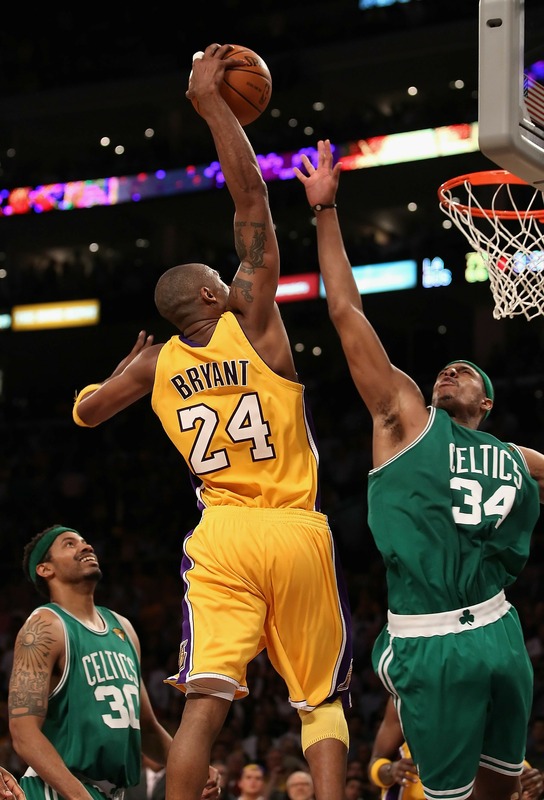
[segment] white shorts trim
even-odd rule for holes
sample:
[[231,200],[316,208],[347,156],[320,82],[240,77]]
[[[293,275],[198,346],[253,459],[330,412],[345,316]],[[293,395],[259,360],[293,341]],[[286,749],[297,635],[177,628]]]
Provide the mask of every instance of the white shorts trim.
[[201,694],[219,697],[229,701],[234,699],[236,688],[236,684],[229,679],[223,678],[203,677],[201,675],[199,679],[190,679],[186,681],[185,688],[186,697],[195,694]]
[[388,630],[391,636],[400,638],[419,637],[428,637],[453,633],[460,633],[490,624],[498,620],[506,614],[512,605],[506,600],[503,589],[497,595],[481,603],[450,611],[430,614],[412,615],[397,615],[388,610]]

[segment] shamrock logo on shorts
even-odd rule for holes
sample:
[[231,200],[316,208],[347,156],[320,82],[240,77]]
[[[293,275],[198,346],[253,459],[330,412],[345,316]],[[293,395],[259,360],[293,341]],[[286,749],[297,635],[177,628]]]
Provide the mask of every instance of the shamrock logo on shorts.
[[462,615],[459,619],[459,620],[462,625],[467,624],[471,625],[474,621],[474,615],[470,613],[470,609],[465,609]]

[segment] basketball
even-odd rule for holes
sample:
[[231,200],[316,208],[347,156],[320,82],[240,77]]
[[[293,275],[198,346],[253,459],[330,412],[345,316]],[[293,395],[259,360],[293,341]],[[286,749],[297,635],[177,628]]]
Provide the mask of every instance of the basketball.
[[[271,74],[264,60],[254,51],[249,48],[234,44],[232,49],[224,57],[246,58],[247,64],[225,70],[224,79],[220,89],[220,93],[242,126],[246,126],[257,119],[266,108],[270,100],[272,84]],[[197,101],[192,100],[193,105],[198,112]]]

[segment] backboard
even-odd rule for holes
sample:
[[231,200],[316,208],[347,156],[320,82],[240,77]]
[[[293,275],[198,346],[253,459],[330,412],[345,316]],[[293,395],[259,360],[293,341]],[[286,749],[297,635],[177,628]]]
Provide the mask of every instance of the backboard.
[[544,190],[544,4],[542,0],[480,0],[479,15],[479,89],[478,100],[479,144],[481,152],[497,165],[540,189]]

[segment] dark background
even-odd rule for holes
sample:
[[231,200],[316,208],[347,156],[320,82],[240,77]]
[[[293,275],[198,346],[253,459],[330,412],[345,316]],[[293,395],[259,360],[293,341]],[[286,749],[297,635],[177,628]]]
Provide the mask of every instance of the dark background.
[[[231,0],[206,4],[205,10],[159,5],[144,15],[113,7],[107,14],[81,9],[40,8],[32,16],[22,8],[10,8],[0,32],[0,188],[9,189],[59,181],[133,174],[211,162],[215,155],[208,129],[184,96],[192,54],[212,41],[248,44],[265,58],[273,77],[272,101],[264,115],[247,129],[257,153],[287,152],[328,137],[338,145],[372,136],[478,120],[478,3],[474,0],[416,0],[362,11],[355,0],[256,4]],[[232,203],[225,189],[102,208],[0,219],[0,265],[8,273],[0,282],[0,313],[21,302],[99,297],[102,307],[102,328],[40,333],[0,332],[1,398],[5,406],[39,403],[39,414],[83,384],[107,376],[143,326],[161,337],[171,332],[157,318],[152,300],[153,286],[164,269],[183,261],[206,260],[230,279],[236,266],[232,243]],[[407,258],[442,257],[455,276],[451,287],[368,297],[367,307],[397,362],[418,379],[429,382],[443,357],[471,351],[472,357],[490,366],[505,346],[531,361],[542,336],[541,320],[493,320],[489,285],[466,285],[463,276],[466,241],[458,229],[445,230],[436,194],[439,184],[456,175],[497,166],[479,152],[344,173],[338,199],[349,254],[354,264]],[[302,187],[294,180],[268,184],[286,275],[317,270],[315,238]],[[306,355],[318,344],[323,357],[301,356],[301,372],[343,367],[322,300],[282,306],[293,340],[303,342]],[[527,51],[541,56],[544,10],[533,0],[527,3]],[[104,134],[112,140],[106,149],[98,143]],[[415,98],[406,93],[410,84],[419,87]],[[89,254],[91,241],[99,246],[98,254]],[[316,100],[324,104],[324,111],[312,110]],[[406,210],[410,201],[418,203],[416,212]],[[148,127],[155,131],[151,140],[143,135]],[[124,145],[124,154],[113,153],[117,144]]]

